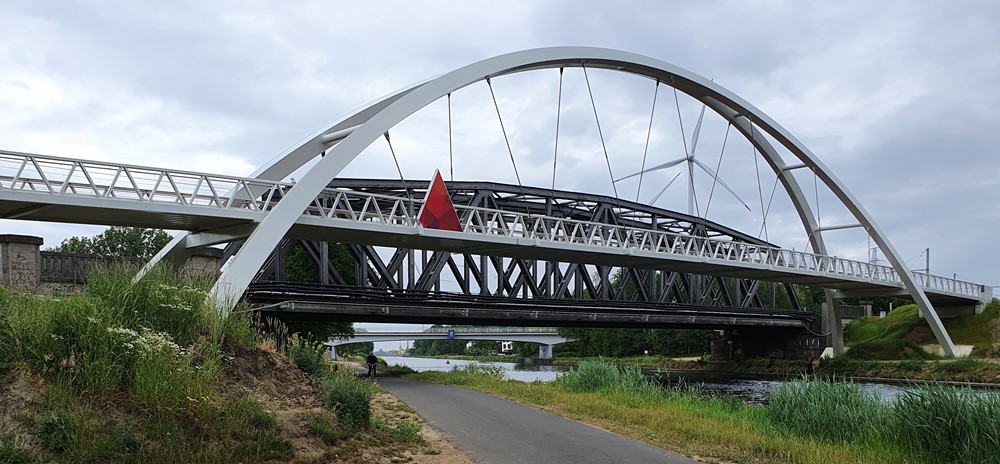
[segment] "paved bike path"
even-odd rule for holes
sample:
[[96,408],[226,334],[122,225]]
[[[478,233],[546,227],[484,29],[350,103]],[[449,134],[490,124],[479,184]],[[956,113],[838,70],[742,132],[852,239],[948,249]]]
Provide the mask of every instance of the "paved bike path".
[[394,377],[378,378],[378,384],[418,412],[430,425],[444,434],[451,443],[468,454],[471,459],[478,464],[509,463],[570,463],[574,464],[645,463],[691,464],[698,461],[584,424],[492,396],[466,389]]

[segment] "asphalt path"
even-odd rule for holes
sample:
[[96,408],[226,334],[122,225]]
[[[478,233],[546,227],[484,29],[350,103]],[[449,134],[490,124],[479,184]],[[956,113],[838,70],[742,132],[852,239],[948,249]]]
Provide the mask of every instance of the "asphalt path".
[[571,463],[575,464],[648,463],[688,464],[697,462],[681,455],[587,425],[492,396],[466,389],[394,377],[378,378],[379,385],[411,407],[433,427],[443,433],[451,443],[468,454],[471,459],[478,464],[509,463]]

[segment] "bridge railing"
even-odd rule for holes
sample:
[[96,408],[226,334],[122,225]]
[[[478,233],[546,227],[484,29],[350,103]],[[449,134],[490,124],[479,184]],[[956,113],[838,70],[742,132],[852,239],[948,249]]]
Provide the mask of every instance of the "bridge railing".
[[[177,204],[189,206],[247,210],[262,212],[272,209],[292,187],[291,183],[173,170],[0,151],[0,190],[19,190],[53,194]],[[695,236],[663,230],[655,230],[467,206],[456,206],[465,233],[548,241],[746,263],[778,270],[799,270],[896,285],[900,285],[900,278],[892,267],[865,262],[724,239]],[[422,200],[341,189],[326,189],[302,214],[330,219],[415,227]],[[916,273],[918,282],[926,289],[979,298],[984,289],[981,285],[949,278]]]
[[63,195],[84,196],[102,199],[116,199],[233,209],[264,211],[270,209],[292,185],[287,183],[185,171],[160,169],[147,167],[0,151],[0,189],[36,192]]
[[448,333],[451,329],[458,333],[466,334],[475,333],[482,333],[486,334],[493,333],[545,333],[547,334],[556,333],[557,329],[550,327],[464,327],[442,328],[429,328],[423,331],[425,333]]

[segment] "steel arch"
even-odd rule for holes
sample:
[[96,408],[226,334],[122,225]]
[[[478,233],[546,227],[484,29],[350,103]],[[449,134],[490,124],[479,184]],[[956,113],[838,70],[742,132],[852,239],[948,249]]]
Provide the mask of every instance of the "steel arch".
[[[553,47],[514,52],[474,63],[387,96],[319,131],[277,157],[254,175],[260,178],[285,177],[321,152],[327,153],[298,182],[264,220],[257,225],[212,290],[212,294],[220,303],[232,305],[249,284],[257,270],[297,217],[331,180],[368,146],[384,133],[417,111],[452,92],[485,79],[529,70],[583,66],[624,72],[658,80],[702,102],[734,125],[755,145],[779,178],[798,213],[816,251],[825,254],[826,248],[808,202],[790,170],[767,140],[757,135],[762,129],[819,177],[875,240],[926,317],[945,353],[954,355],[954,346],[929,300],[881,229],[839,179],[803,144],[767,115],[732,92],[690,71],[650,57],[616,50],[584,47]],[[184,237],[179,237],[155,259],[183,256]],[[832,310],[831,292],[827,290],[828,307]]]

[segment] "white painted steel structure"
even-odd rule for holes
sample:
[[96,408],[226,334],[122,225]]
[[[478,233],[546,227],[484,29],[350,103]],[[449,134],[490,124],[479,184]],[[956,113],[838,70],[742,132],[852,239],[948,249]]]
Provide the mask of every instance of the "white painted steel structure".
[[[346,234],[361,231],[372,241],[409,239],[423,242],[450,241],[431,245],[458,250],[467,247],[525,248],[511,254],[532,254],[532,248],[545,257],[574,255],[638,266],[651,266],[668,261],[675,266],[719,272],[728,275],[745,275],[794,282],[813,276],[836,288],[887,290],[904,288],[898,273],[890,266],[722,239],[509,211],[463,206],[455,206],[463,220],[461,233],[421,228],[414,212],[420,210],[422,200],[327,188],[322,192],[328,201],[309,204],[293,226],[292,233],[308,236],[339,230]],[[211,229],[218,223],[261,222],[295,184],[244,178],[8,152],[0,152],[0,205],[20,205],[20,212],[6,217],[63,220],[71,207],[76,222],[107,224],[137,224],[144,226],[196,230]],[[936,296],[979,301],[983,286],[966,281],[914,272],[922,288]],[[198,246],[231,240],[229,236],[197,233],[186,238]]]
[[[320,130],[268,163],[249,179],[13,153],[0,155],[0,212],[2,217],[54,221],[159,227],[193,231],[176,237],[148,266],[163,260],[182,263],[191,248],[247,238],[211,292],[220,303],[232,305],[239,298],[271,251],[283,237],[316,238],[452,251],[472,249],[507,255],[603,263],[639,267],[671,267],[678,270],[813,284],[841,290],[905,290],[917,303],[946,353],[954,354],[954,346],[927,296],[953,297],[965,302],[983,300],[988,290],[976,284],[911,272],[866,210],[813,153],[771,118],[733,93],[692,72],[646,56],[614,50],[578,47],[561,47],[521,51],[483,60],[389,95]],[[691,96],[724,118],[745,137],[774,172],[801,219],[815,254],[726,241],[504,211],[470,210],[461,232],[422,229],[412,215],[419,205],[397,197],[382,197],[349,191],[329,191],[327,185],[370,144],[413,113],[456,90],[490,78],[532,70],[583,66],[611,70],[651,78]],[[839,199],[885,254],[890,267],[826,256],[823,232],[834,228],[821,228],[792,170],[809,169]],[[324,155],[296,184],[278,182],[317,157]],[[788,165],[763,133],[767,134],[797,160]],[[839,319],[828,315],[834,334],[840,335]],[[328,206],[317,200],[322,194],[334,199]],[[827,290],[827,307],[834,308],[832,290]],[[834,350],[842,351],[842,339],[834,337]]]

